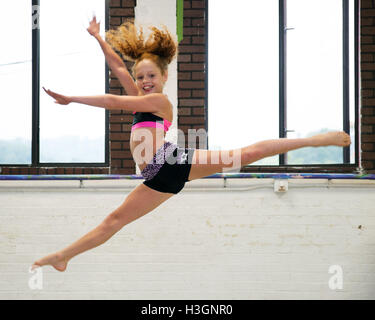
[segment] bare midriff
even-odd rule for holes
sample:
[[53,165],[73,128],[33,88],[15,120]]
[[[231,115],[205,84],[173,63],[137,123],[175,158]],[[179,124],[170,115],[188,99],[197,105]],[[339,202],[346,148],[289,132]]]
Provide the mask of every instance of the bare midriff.
[[141,171],[150,163],[157,150],[165,143],[165,132],[162,128],[144,127],[135,129],[135,130],[131,132],[130,141],[130,150],[132,154],[134,160],[136,164],[137,164]]

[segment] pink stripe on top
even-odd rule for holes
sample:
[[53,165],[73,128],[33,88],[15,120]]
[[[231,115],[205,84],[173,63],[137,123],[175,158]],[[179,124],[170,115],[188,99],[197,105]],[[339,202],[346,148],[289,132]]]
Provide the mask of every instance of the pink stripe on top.
[[168,131],[170,126],[173,124],[167,120],[164,119],[164,125],[165,131]]
[[139,122],[132,126],[131,131],[132,131],[138,128],[145,127],[152,127],[164,129],[164,131],[168,131],[172,123],[167,120],[164,119],[164,124],[158,123],[160,122],[149,121]]

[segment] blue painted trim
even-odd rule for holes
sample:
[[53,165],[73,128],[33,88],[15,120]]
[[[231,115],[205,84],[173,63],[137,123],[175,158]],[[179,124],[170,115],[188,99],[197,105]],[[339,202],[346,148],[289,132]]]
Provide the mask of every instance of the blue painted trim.
[[[217,173],[202,179],[216,179],[220,178],[231,179],[235,178],[258,179],[325,179],[334,180],[339,179],[362,180],[375,180],[375,174],[331,174],[297,173]],[[0,180],[76,180],[140,180],[144,178],[140,175],[108,175],[102,174],[104,175],[0,175]]]

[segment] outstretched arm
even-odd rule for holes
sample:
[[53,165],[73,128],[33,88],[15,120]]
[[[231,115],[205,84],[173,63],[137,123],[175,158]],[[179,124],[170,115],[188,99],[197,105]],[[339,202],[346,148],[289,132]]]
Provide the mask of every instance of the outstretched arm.
[[137,86],[136,86],[132,77],[128,71],[126,65],[120,57],[104,39],[99,35],[100,29],[100,22],[96,22],[96,17],[94,16],[87,30],[98,42],[105,56],[107,62],[112,71],[116,76],[126,91],[127,95],[137,96],[139,93]]
[[109,94],[90,96],[67,96],[59,94],[43,87],[44,91],[49,95],[55,99],[55,103],[63,105],[67,105],[71,103],[78,103],[96,107],[100,107],[111,110],[122,110],[140,112],[149,112],[154,113],[163,111],[169,106],[169,102],[165,95],[159,93],[155,93],[144,96],[124,96]]

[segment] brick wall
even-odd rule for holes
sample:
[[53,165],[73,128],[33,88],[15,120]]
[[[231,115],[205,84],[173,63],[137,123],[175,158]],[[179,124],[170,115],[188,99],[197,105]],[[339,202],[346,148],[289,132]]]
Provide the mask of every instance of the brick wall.
[[178,67],[178,128],[185,133],[185,141],[187,147],[187,134],[189,129],[206,129],[205,104],[206,93],[205,88],[205,66],[206,58],[205,29],[205,0],[196,1],[184,0],[184,38],[179,44]]
[[370,173],[375,173],[375,0],[361,0],[361,40],[360,44],[361,48],[361,101],[362,105],[361,112],[361,151],[362,165],[364,170]]
[[[135,167],[130,150],[129,142],[130,138],[131,124],[133,117],[131,113],[127,111],[110,111],[110,170],[111,174],[135,174]],[[134,19],[134,9],[136,5],[136,0],[110,0],[110,13],[109,23],[111,29],[117,27],[127,20]],[[111,75],[110,78],[110,93],[124,95],[126,92],[116,77]],[[129,69],[130,69],[133,63],[126,62]]]

